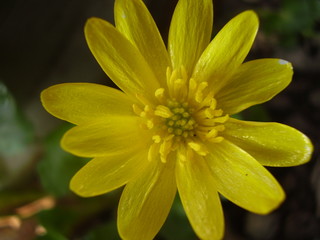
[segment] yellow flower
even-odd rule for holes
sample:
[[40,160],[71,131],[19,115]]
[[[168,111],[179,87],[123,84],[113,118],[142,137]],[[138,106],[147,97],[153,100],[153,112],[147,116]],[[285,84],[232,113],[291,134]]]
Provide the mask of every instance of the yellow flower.
[[118,228],[122,239],[152,240],[163,224],[168,214],[177,190],[187,215],[194,230],[201,239],[222,239],[224,230],[223,213],[218,193],[243,208],[255,213],[265,214],[276,208],[286,198],[282,188],[274,178],[263,166],[292,166],[305,163],[310,159],[312,144],[306,136],[291,127],[277,123],[262,123],[236,120],[230,116],[254,105],[267,101],[286,87],[291,80],[293,72],[290,62],[278,59],[261,59],[243,63],[254,40],[258,27],[258,18],[254,12],[246,11],[233,18],[210,43],[213,17],[212,0],[180,0],[175,10],[170,28],[167,50],[150,14],[141,0],[115,0],[115,27],[106,21],[96,18],[89,19],[85,27],[85,36],[91,51],[104,71],[122,91],[100,85],[87,83],[69,83],[52,86],[41,93],[42,102],[47,111],[57,117],[77,125],[66,133],[61,142],[63,148],[72,154],[93,159],[72,178],[70,186],[73,191],[81,196],[88,197],[106,193],[125,185],[118,208]]

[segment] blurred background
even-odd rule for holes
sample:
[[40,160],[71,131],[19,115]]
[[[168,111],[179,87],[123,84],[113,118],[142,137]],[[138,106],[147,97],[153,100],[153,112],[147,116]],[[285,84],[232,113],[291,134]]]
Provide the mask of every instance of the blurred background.
[[[43,239],[61,240],[74,239],[84,240],[119,239],[116,228],[116,209],[121,189],[102,196],[86,199],[75,196],[68,188],[69,181],[74,173],[89,160],[75,157],[62,151],[59,146],[60,138],[70,125],[54,118],[43,110],[39,98],[40,91],[54,84],[66,82],[93,82],[114,86],[98,65],[89,50],[84,39],[83,28],[87,18],[94,16],[113,22],[113,8],[114,0],[3,0],[0,4],[0,240],[20,240]],[[290,86],[269,102],[246,110],[241,117],[247,120],[272,121],[284,123],[299,129],[311,138],[314,144],[315,150],[312,160],[303,166],[288,168],[269,168],[286,191],[287,198],[280,208],[268,215],[262,216],[250,213],[225,200],[223,204],[226,221],[226,240],[320,240],[320,162],[319,158],[320,120],[320,0],[214,0],[214,34],[234,16],[244,10],[253,9],[258,13],[260,20],[260,29],[254,45],[247,59],[271,57],[282,58],[293,63],[295,74]],[[196,240],[197,238],[190,227],[180,203],[177,199],[165,224],[156,238],[158,240]],[[171,17],[177,0],[145,0],[164,38],[166,40]]]

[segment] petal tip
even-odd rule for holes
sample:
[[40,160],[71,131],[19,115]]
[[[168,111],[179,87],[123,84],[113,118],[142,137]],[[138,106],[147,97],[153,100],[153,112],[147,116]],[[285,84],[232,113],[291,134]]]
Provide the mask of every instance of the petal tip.
[[265,215],[269,214],[275,210],[285,201],[286,197],[286,195],[282,187],[279,186],[280,190],[278,194],[273,196],[275,197],[271,200],[270,201],[270,205],[265,207],[266,208],[261,208],[261,211],[257,212],[257,214],[264,215]]
[[293,69],[292,64],[289,62],[285,60],[281,59],[279,59],[278,62],[280,65],[284,65],[291,69]]
[[259,18],[256,12],[252,10],[247,10],[239,14],[246,20],[244,21],[249,21],[254,22],[254,25],[257,25],[257,29],[259,25]]

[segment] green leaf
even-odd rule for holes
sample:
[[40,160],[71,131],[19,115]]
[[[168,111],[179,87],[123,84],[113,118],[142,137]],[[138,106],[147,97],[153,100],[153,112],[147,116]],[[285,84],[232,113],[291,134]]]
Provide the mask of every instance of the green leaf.
[[102,224],[92,229],[83,239],[84,240],[99,240],[103,239],[114,240],[119,240],[121,239],[118,234],[116,221],[114,220],[112,221],[107,222],[109,223]]
[[0,190],[15,183],[23,177],[25,171],[32,163],[37,152],[33,128],[31,124],[18,108],[12,96],[4,84],[0,80],[0,157]]
[[64,236],[66,235],[70,232],[71,232],[77,219],[76,213],[73,213],[75,212],[64,209],[59,208],[55,208],[53,209],[40,212],[37,216],[39,223],[45,228],[46,232],[46,234],[37,238],[39,240],[67,240],[68,238]]
[[60,140],[62,136],[71,126],[70,124],[64,124],[59,128],[49,135],[45,141],[45,153],[43,158],[38,164],[38,171],[42,185],[47,192],[57,197],[60,197],[70,193],[69,186],[69,182],[74,174],[89,160],[83,159],[72,155],[62,150],[60,146]]
[[320,4],[319,0],[285,0],[281,2],[280,8],[276,10],[272,9],[266,10],[264,9],[259,12],[262,17],[262,26],[264,31],[269,34],[276,34],[279,39],[282,46],[289,47],[294,47],[298,42],[299,36],[303,36],[307,38],[310,38],[316,35],[316,22],[320,20]]
[[[163,236],[165,240],[190,240],[197,239],[197,238],[192,229],[190,225],[182,205],[180,200],[178,196],[177,196],[173,204],[172,208],[168,217],[166,221],[159,234],[159,236]],[[158,238],[161,239],[163,238]]]
[[14,100],[12,96],[4,84],[0,81],[0,136],[2,136],[0,139],[0,156],[5,157],[9,157],[22,152],[33,142],[34,138],[34,134],[33,129],[31,124],[22,114],[18,109]]

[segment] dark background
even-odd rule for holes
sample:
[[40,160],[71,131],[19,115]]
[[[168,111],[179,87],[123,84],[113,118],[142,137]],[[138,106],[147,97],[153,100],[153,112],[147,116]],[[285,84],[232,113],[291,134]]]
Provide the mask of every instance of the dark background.
[[[10,0],[5,0],[0,2],[0,79],[5,97],[1,96],[0,104],[11,102],[13,113],[9,116],[7,107],[0,114],[0,162],[0,166],[7,171],[0,171],[0,208],[0,239],[18,240],[39,239],[118,239],[115,227],[115,215],[119,190],[101,197],[90,199],[80,199],[68,191],[68,182],[73,173],[83,165],[86,160],[75,159],[60,150],[58,144],[61,134],[69,127],[45,112],[41,106],[39,96],[41,90],[54,84],[65,82],[94,82],[114,86],[103,72],[89,51],[84,38],[83,27],[87,18],[94,16],[113,22],[113,0]],[[215,0],[214,5],[214,34],[234,16],[244,10],[253,9],[259,14],[261,27],[248,59],[272,57],[281,58],[292,62],[295,73],[291,85],[275,98],[261,106],[254,107],[244,112],[243,117],[247,120],[276,121],[295,127],[310,137],[314,144],[315,151],[312,160],[303,166],[288,168],[269,168],[287,192],[287,198],[280,208],[265,217],[250,213],[226,201],[223,202],[226,221],[226,240],[274,240],[278,239],[291,240],[320,240],[320,168],[319,153],[320,89],[320,0]],[[198,239],[193,235],[177,200],[165,226],[156,238],[160,240]],[[176,4],[176,0],[150,0],[145,1],[165,40],[166,39],[172,13]],[[45,211],[35,211],[29,216],[22,216],[17,209],[48,196],[55,206],[39,208]],[[3,129],[11,127],[14,133],[10,143],[13,147],[10,155],[4,147],[6,138]],[[18,227],[4,221],[13,216],[17,217],[20,223]],[[12,163],[15,167],[7,167]]]

